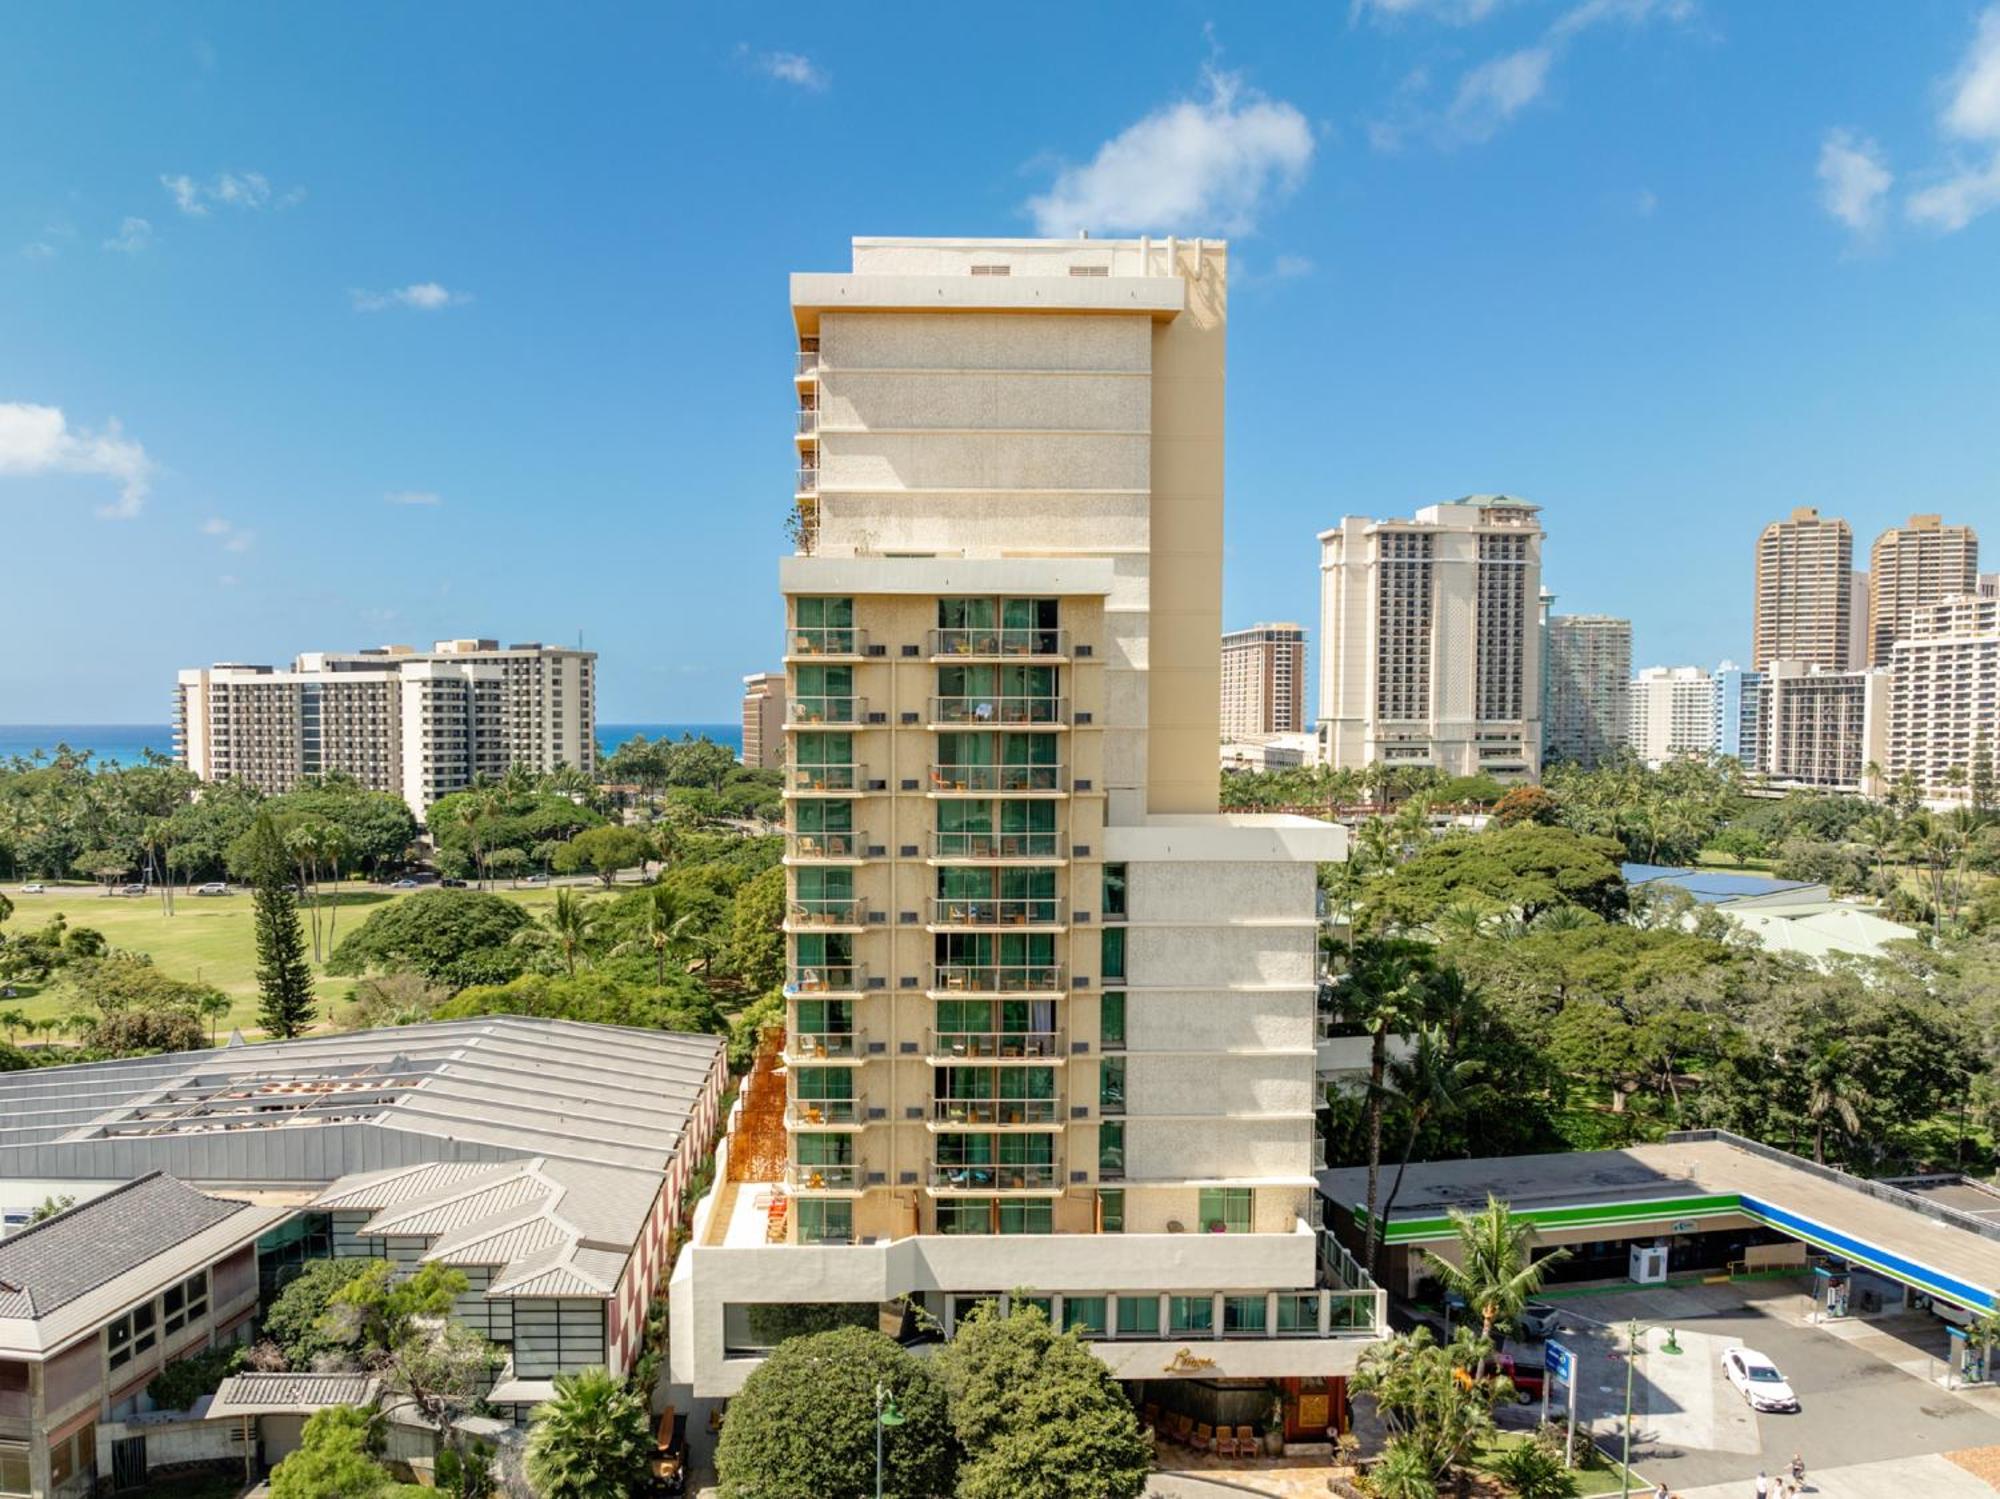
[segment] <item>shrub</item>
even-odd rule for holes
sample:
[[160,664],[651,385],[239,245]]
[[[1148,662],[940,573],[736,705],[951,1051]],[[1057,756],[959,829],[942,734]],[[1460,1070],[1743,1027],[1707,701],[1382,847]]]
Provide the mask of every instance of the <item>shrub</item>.
[[497,895],[473,890],[439,890],[419,893],[379,908],[337,945],[326,968],[337,975],[410,969],[435,983],[457,988],[470,984],[504,983],[522,973],[527,953],[512,940],[532,919],[518,903]]
[[322,1321],[333,1296],[367,1270],[372,1261],[366,1258],[313,1260],[279,1292],[265,1313],[262,1333],[280,1348],[292,1369],[308,1371],[322,1355],[341,1349],[341,1343],[322,1332]]
[[213,1393],[224,1379],[237,1372],[244,1366],[246,1350],[239,1344],[224,1344],[194,1354],[167,1365],[147,1385],[146,1394],[162,1410],[188,1411],[200,1397]]

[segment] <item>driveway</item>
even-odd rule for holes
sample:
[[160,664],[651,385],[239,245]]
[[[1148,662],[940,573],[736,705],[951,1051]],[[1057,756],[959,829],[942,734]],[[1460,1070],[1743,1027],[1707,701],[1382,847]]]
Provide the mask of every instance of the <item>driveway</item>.
[[[1633,1377],[1632,1466],[1680,1493],[1748,1492],[1760,1468],[1776,1476],[1799,1452],[1817,1489],[1826,1494],[1873,1494],[1876,1474],[1885,1482],[1901,1465],[1896,1462],[2000,1444],[2000,1415],[1935,1383],[1945,1342],[1941,1324],[1923,1312],[1815,1326],[1805,1320],[1812,1307],[1801,1279],[1734,1285],[1658,1288],[1562,1298],[1564,1341],[1578,1353],[1578,1411],[1614,1456],[1620,1451],[1626,1380],[1625,1324],[1631,1317],[1651,1326]],[[1773,1358],[1801,1399],[1799,1414],[1754,1414],[1721,1374],[1720,1353],[1733,1342],[1750,1346]],[[1853,1485],[1818,1481],[1834,1469],[1855,1469]],[[1909,1480],[1928,1462],[1906,1467],[1903,1493],[1924,1492]],[[1666,1328],[1673,1327],[1681,1353],[1665,1352]]]

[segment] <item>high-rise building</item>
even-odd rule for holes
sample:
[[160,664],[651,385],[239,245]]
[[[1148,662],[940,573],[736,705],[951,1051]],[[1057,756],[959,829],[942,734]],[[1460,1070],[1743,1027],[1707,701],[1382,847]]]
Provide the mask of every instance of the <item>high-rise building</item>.
[[1626,743],[1632,652],[1631,621],[1600,615],[1551,615],[1547,617],[1547,712],[1543,730],[1547,757],[1593,769],[1614,756]]
[[1911,515],[1906,525],[1883,531],[1872,546],[1868,579],[1869,651],[1864,663],[1873,666],[1888,665],[1893,644],[1906,632],[1914,613],[1955,596],[1976,594],[1978,587],[1978,540],[1971,526],[1945,526],[1939,514]]
[[783,673],[759,673],[745,676],[741,713],[742,748],[741,763],[749,768],[772,769],[782,765],[786,678]]
[[1541,529],[1536,505],[1505,496],[1483,495],[1419,509],[1413,519],[1380,521],[1351,516],[1321,535],[1321,655],[1319,700],[1321,760],[1334,766],[1359,767],[1371,763],[1436,766],[1452,776],[1485,772],[1532,776],[1540,769],[1542,652],[1539,619]]
[[976,1302],[1025,1287],[1127,1379],[1344,1376],[1375,1329],[1379,1297],[1315,1229],[1315,861],[1343,857],[1342,830],[1300,817],[1217,815],[1226,249],[1214,242],[859,239],[850,272],[792,277],[805,457],[798,553],[779,565],[788,623],[786,1016],[781,1067],[759,1062],[671,1285],[672,1373],[702,1396],[733,1393],[787,1324],[772,1302],[877,1324],[925,1315],[948,1333]]
[[1715,688],[1709,672],[1697,666],[1647,667],[1632,678],[1630,685],[1627,744],[1636,758],[1653,767],[1681,757],[1706,758],[1716,752],[1714,712]]
[[1714,753],[1736,759],[1747,772],[1760,773],[1765,769],[1766,746],[1762,718],[1762,674],[1742,667],[1732,661],[1724,660],[1714,674]]
[[1857,570],[1850,575],[1849,590],[1848,638],[1847,659],[1851,666],[1858,668],[1870,663],[1870,610],[1871,588],[1869,572]]
[[1803,662],[1778,660],[1763,675],[1760,692],[1766,751],[1765,769],[1771,780],[1784,784],[1873,794],[1881,788],[1867,772],[1870,765],[1881,767],[1886,753],[1890,674],[1887,670],[1836,671]]
[[291,789],[310,776],[343,772],[370,789],[399,794],[421,821],[432,803],[482,776],[499,776],[516,764],[542,773],[566,765],[589,773],[595,769],[594,652],[530,644],[504,646],[489,638],[438,641],[429,653],[398,645],[347,653],[304,653],[287,669],[232,663],[182,670],[175,685],[175,756],[203,780],[241,779],[273,794]]
[[1892,649],[1884,769],[1890,782],[1913,776],[1921,795],[1934,801],[1969,797],[1976,772],[1991,783],[2000,753],[2000,598],[1966,594],[1915,609]]
[[1796,508],[1788,519],[1771,523],[1761,532],[1756,551],[1752,666],[1761,671],[1780,658],[1841,670],[1851,665],[1852,589],[1852,537],[1845,520],[1821,518],[1816,508]]
[[1305,631],[1295,623],[1258,623],[1249,628],[1224,634],[1221,639],[1221,731],[1224,738],[1232,740],[1264,735],[1302,733],[1305,725]]

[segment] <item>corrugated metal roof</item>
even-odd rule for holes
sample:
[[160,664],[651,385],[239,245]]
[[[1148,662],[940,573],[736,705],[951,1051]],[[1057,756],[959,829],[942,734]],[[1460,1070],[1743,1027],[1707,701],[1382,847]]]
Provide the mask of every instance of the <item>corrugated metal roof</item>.
[[0,1240],[0,1318],[39,1319],[247,1208],[247,1204],[208,1196],[171,1177],[154,1172]]
[[380,1384],[374,1377],[356,1373],[286,1373],[243,1373],[224,1380],[206,1410],[206,1419],[258,1416],[268,1414],[308,1414],[334,1406],[373,1406]]
[[570,1241],[571,1235],[538,1207],[533,1216],[497,1227],[485,1222],[436,1241],[423,1257],[427,1260],[438,1260],[461,1266],[486,1264],[501,1267],[535,1258]]
[[545,1201],[553,1194],[548,1183],[536,1175],[519,1174],[398,1206],[378,1213],[359,1231],[365,1235],[438,1236],[475,1224],[489,1222],[499,1215],[509,1214],[527,1204]]

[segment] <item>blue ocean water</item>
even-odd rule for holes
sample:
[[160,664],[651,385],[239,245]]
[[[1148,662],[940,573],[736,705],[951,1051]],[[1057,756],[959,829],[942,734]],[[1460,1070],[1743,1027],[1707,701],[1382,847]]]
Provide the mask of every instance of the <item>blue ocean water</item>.
[[[14,725],[0,724],[0,763],[53,751],[58,744],[92,751],[98,762],[139,763],[148,748],[170,755],[172,751],[172,731],[168,725],[94,724]],[[741,727],[739,723],[599,723],[597,736],[606,755],[638,733],[650,740],[678,739],[686,735],[707,738],[741,753]]]

